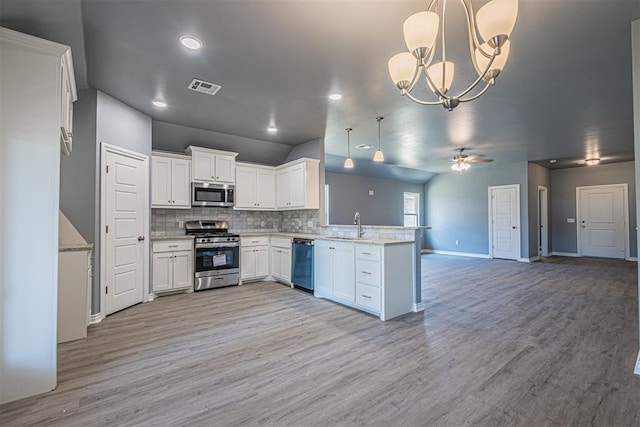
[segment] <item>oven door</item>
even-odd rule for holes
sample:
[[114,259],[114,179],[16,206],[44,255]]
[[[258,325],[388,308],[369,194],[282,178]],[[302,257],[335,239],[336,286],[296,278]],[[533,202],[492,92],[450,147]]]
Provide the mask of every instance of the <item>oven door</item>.
[[208,243],[204,244],[195,244],[195,278],[199,277],[214,276],[224,274],[239,273],[239,254],[240,250],[239,245],[231,245],[227,243],[223,243],[215,244]]
[[232,207],[234,203],[233,196],[234,190],[233,185],[207,184],[206,183],[192,183],[192,206],[228,207]]

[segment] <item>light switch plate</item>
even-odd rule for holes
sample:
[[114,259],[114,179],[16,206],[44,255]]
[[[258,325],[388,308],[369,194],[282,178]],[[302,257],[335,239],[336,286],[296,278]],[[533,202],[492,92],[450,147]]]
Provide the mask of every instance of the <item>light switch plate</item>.
[[307,222],[307,226],[309,227],[313,227],[313,222],[314,221],[310,220]]
[[567,218],[567,223],[575,223],[575,218]]
[[369,196],[373,196],[374,194],[374,190],[369,190]]
[[178,221],[178,228],[184,228],[184,221]]

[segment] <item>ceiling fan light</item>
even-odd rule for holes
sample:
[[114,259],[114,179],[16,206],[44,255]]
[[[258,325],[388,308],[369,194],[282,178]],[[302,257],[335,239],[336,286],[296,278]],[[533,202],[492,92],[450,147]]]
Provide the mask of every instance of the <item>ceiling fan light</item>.
[[462,162],[460,166],[461,169],[465,171],[469,169],[470,169],[471,165],[470,164],[466,162]]
[[439,23],[439,18],[436,13],[426,11],[417,13],[409,17],[405,22],[403,27],[405,42],[409,51],[415,55],[416,50],[422,49],[422,54],[426,54],[427,51],[432,48],[438,35]]
[[349,169],[350,169],[354,168],[354,164],[352,159],[349,156],[347,159],[346,157],[344,164],[344,168]]
[[[489,74],[497,74],[496,71],[501,72],[507,62],[510,50],[510,41],[507,40],[500,50],[500,54],[496,56],[489,70]],[[482,73],[490,62],[490,58],[485,57],[480,50],[481,48],[484,52],[489,53],[493,51],[493,48],[487,43],[483,43],[480,48],[476,48],[475,52],[476,62],[479,69],[477,70],[478,74]]]
[[382,151],[381,150],[377,150],[374,154],[373,159],[374,162],[384,162],[384,156]]
[[388,62],[388,68],[392,81],[399,87],[404,88],[408,87],[415,74],[417,63],[416,59],[410,52],[403,52],[392,57]]
[[517,18],[518,10],[518,0],[492,0],[480,8],[476,16],[476,21],[478,30],[482,38],[486,41],[492,40],[495,36],[505,36],[509,37],[514,27]]
[[[436,63],[427,68],[427,72],[432,82],[439,87],[440,92],[446,93],[450,88],[454,77],[455,69],[455,63],[448,61],[445,62],[444,71],[442,62]],[[427,80],[432,91],[436,92],[431,84],[428,80]],[[443,77],[443,71],[444,73],[444,80]]]

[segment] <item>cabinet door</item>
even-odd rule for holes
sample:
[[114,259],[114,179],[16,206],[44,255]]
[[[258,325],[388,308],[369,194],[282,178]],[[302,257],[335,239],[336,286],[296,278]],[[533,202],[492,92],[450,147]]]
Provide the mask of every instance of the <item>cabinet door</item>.
[[290,194],[289,207],[305,207],[305,184],[306,186],[305,177],[305,169],[304,165],[297,165],[289,168]]
[[269,275],[269,252],[267,246],[262,246],[260,247],[256,247],[256,277],[265,277]]
[[175,289],[193,286],[193,271],[192,273],[193,262],[192,251],[173,252],[173,288]]
[[171,159],[163,157],[152,156],[152,182],[151,186],[152,196],[152,207],[169,206],[171,205],[171,192],[172,188],[171,181]]
[[287,169],[282,171],[278,171],[277,176],[277,184],[276,188],[277,192],[277,208],[285,208],[289,207],[290,203],[291,190],[290,175]]
[[282,277],[281,270],[281,249],[277,248],[271,248],[271,275],[275,278],[279,279]]
[[280,256],[281,254],[280,263],[281,267],[280,270],[281,278],[288,283],[292,282],[291,281],[291,264],[292,260],[291,255],[291,249],[280,249]]
[[193,176],[193,181],[199,181],[210,182],[215,180],[215,173],[214,169],[215,163],[215,157],[213,154],[197,152],[193,152],[192,158]]
[[317,293],[325,295],[333,295],[333,250],[331,245],[327,242],[320,241],[316,241],[314,251],[314,280]]
[[179,207],[190,208],[191,203],[190,190],[190,161],[183,159],[171,159],[171,196],[172,206]]
[[[276,178],[275,171],[270,170],[258,169],[256,172],[256,200],[259,208],[270,208],[272,209],[276,207]],[[238,187],[238,183],[236,183],[236,187]]]
[[153,291],[164,291],[172,289],[172,280],[173,276],[172,267],[172,260],[173,252],[166,252],[162,253],[153,254],[152,259]]
[[334,297],[350,302],[355,302],[355,249],[353,244],[343,243],[337,243],[333,245],[334,247]]
[[256,256],[255,247],[249,247],[245,248],[241,248],[240,269],[240,276],[241,280],[247,280],[252,279],[256,277]]
[[256,208],[256,170],[254,169],[243,167],[236,167],[236,185],[234,197],[235,197],[235,208]]
[[217,182],[228,183],[235,183],[235,159],[233,156],[215,155],[215,179]]

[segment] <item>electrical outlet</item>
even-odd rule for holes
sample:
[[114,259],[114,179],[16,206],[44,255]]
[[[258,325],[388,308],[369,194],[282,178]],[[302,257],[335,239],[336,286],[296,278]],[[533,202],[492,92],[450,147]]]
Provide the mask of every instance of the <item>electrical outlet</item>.
[[261,227],[265,227],[266,223],[263,219],[260,223],[260,225]]
[[369,196],[373,196],[374,194],[374,190],[369,190]]
[[459,244],[459,240],[455,240],[455,245],[458,246]]
[[310,220],[307,222],[307,226],[309,227],[313,227],[313,222],[314,221]]
[[184,228],[184,221],[178,221],[178,228]]
[[567,223],[575,223],[575,218],[567,218]]

